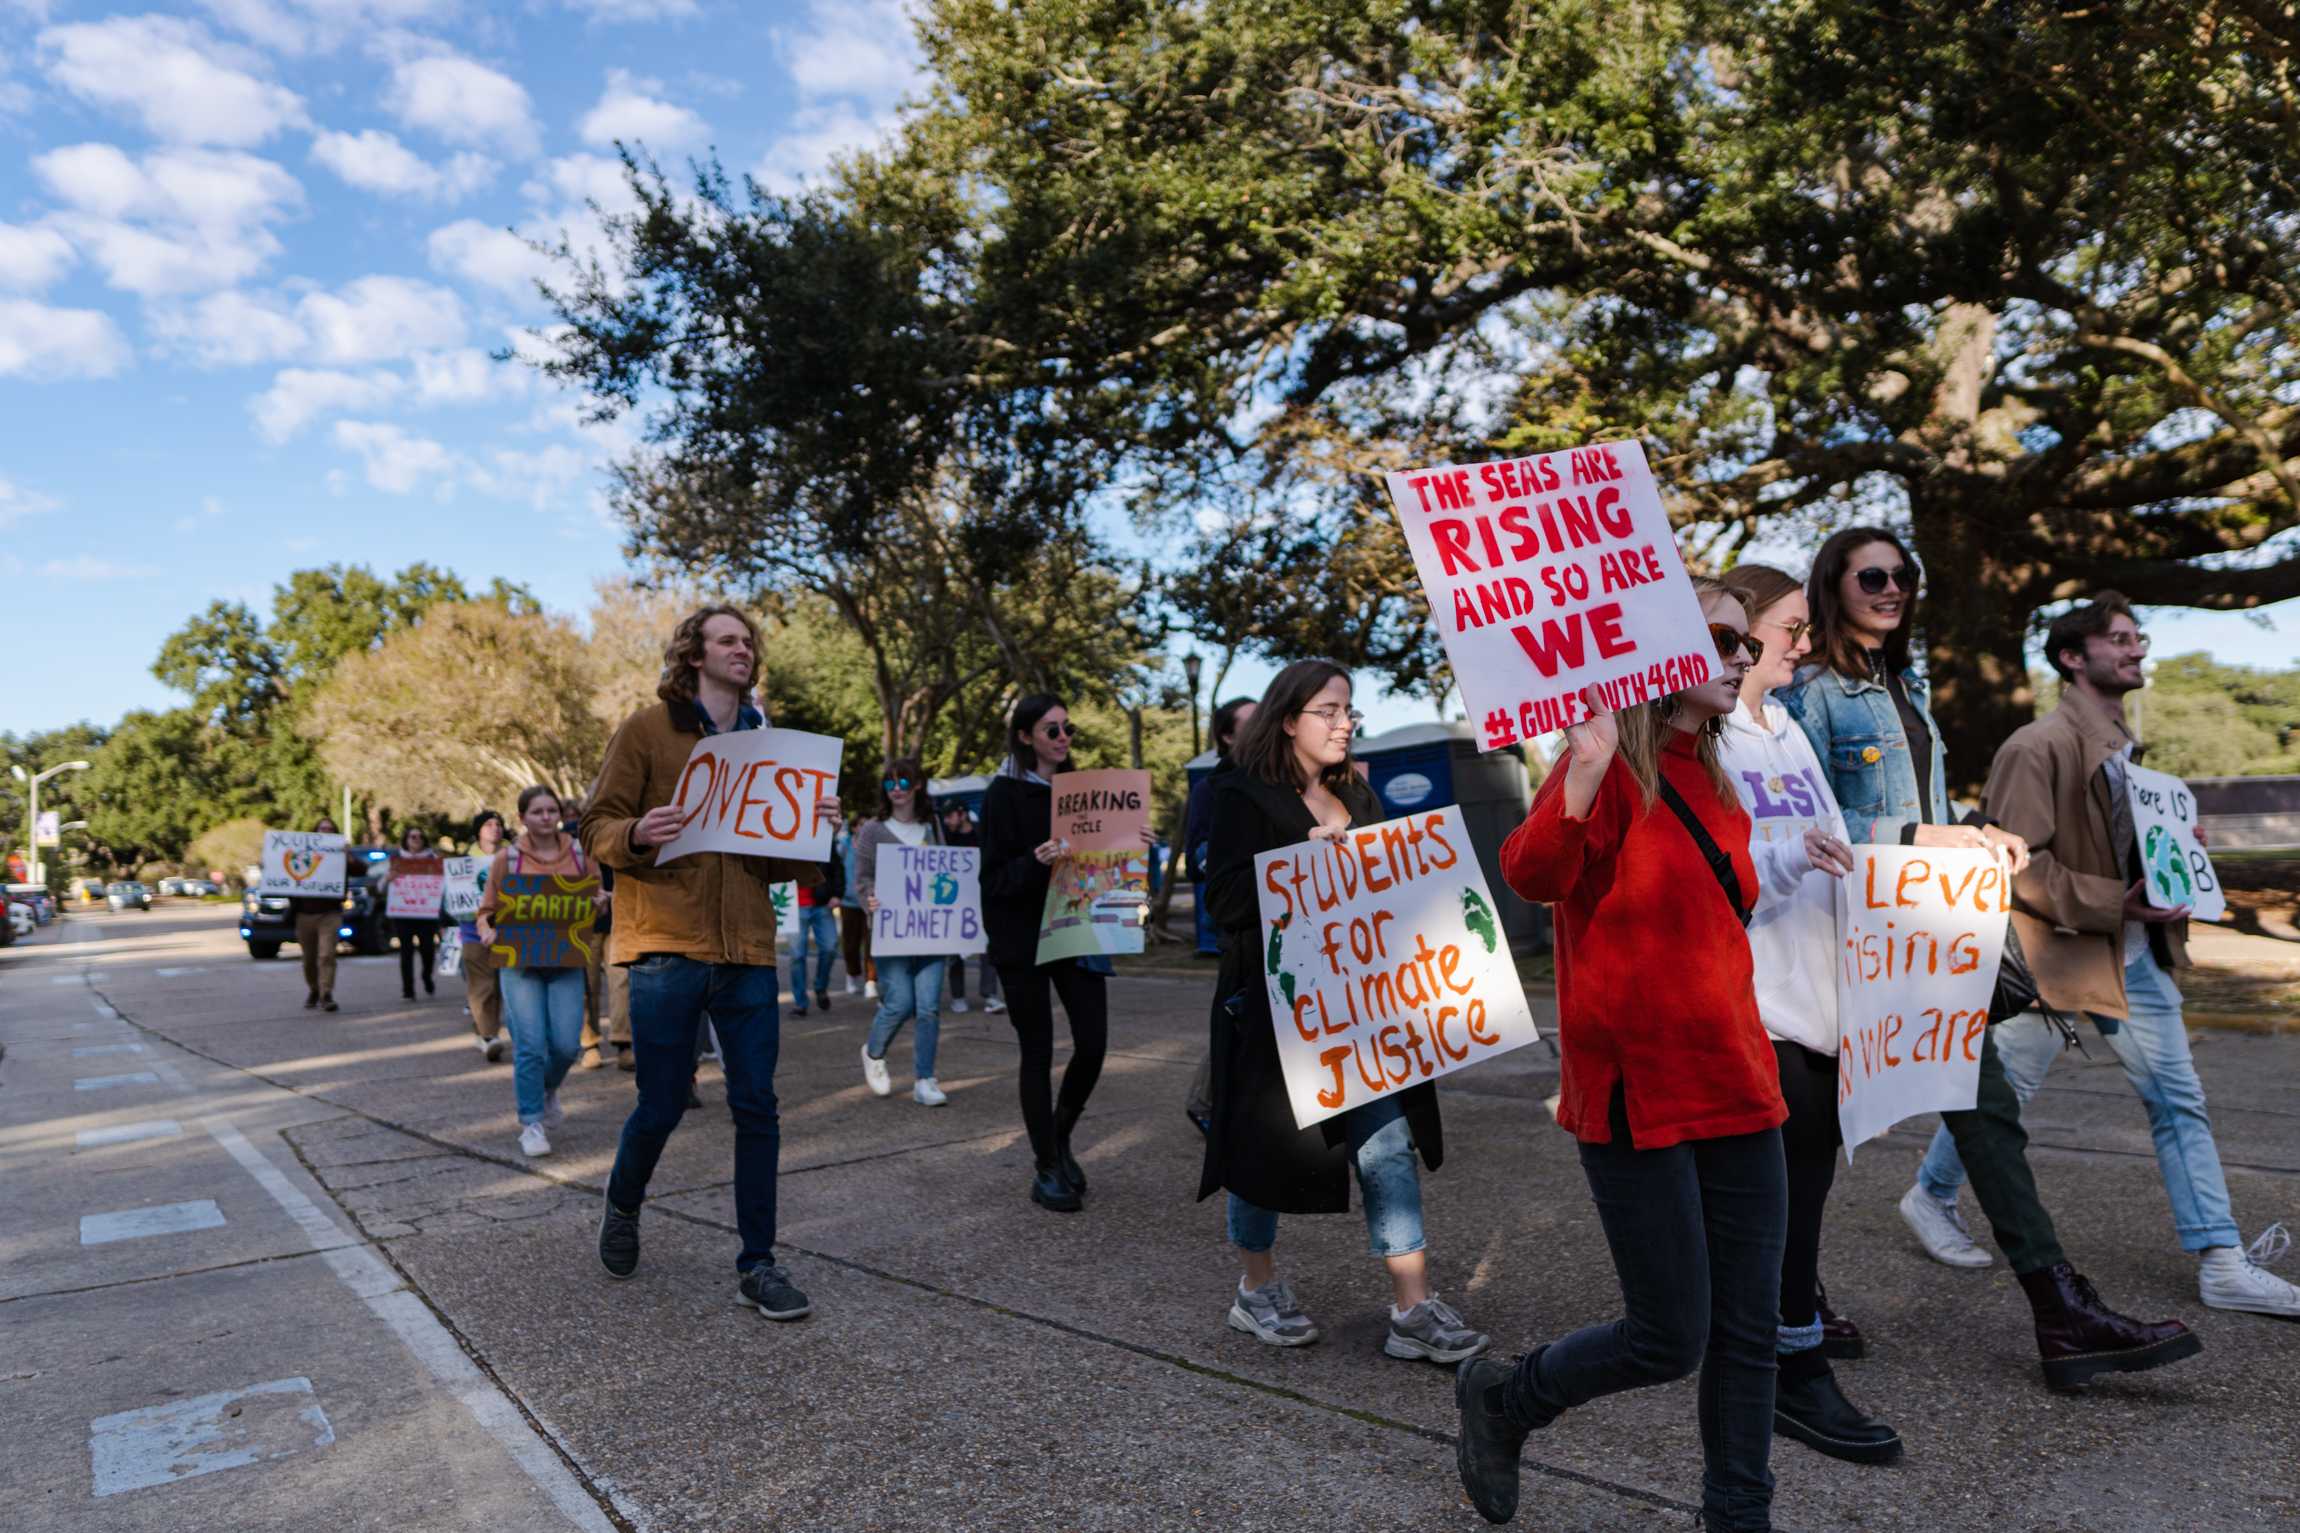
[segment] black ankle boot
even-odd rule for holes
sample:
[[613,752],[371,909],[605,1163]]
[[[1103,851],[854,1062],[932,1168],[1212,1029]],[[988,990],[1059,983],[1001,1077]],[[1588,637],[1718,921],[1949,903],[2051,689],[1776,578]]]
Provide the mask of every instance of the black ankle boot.
[[1825,1455],[1856,1464],[1891,1464],[1902,1458],[1903,1444],[1894,1428],[1861,1412],[1841,1393],[1826,1359],[1817,1348],[1783,1355],[1779,1360],[1774,1429],[1776,1434],[1797,1440]]
[[1058,1118],[1056,1125],[1056,1164],[1061,1174],[1075,1192],[1082,1197],[1089,1190],[1086,1175],[1072,1152],[1071,1137],[1076,1123],[1075,1119],[1065,1120]]
[[1030,1193],[1032,1201],[1053,1212],[1079,1212],[1083,1205],[1080,1198],[1063,1174],[1058,1163],[1043,1159],[1037,1165]]

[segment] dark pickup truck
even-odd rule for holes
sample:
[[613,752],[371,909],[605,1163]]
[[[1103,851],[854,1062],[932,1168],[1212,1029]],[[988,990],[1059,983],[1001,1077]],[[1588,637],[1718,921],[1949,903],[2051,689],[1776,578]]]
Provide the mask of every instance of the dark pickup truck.
[[[371,892],[368,882],[369,871],[383,867],[389,858],[389,849],[353,846],[346,853],[346,892],[337,926],[337,939],[357,953],[383,953],[391,950],[392,934],[382,901]],[[252,960],[277,959],[282,946],[295,943],[295,920],[290,901],[286,896],[261,896],[251,891],[243,895],[238,927]]]

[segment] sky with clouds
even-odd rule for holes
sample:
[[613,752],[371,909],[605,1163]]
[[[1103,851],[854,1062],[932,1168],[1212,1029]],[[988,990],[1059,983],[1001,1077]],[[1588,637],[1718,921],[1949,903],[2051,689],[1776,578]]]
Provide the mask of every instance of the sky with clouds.
[[[165,635],[218,596],[267,606],[271,585],[299,566],[360,561],[382,572],[427,559],[481,586],[497,574],[528,583],[555,609],[580,610],[595,579],[620,570],[619,536],[603,512],[601,466],[629,443],[622,429],[585,426],[573,401],[492,355],[550,319],[532,284],[547,267],[534,242],[586,244],[625,196],[614,144],[640,142],[669,166],[704,151],[783,189],[883,132],[919,67],[901,0],[226,0],[121,10],[79,0],[0,0],[0,581],[15,647],[0,671],[0,730],[37,729],[174,701],[147,669]],[[2271,629],[2233,617],[2157,615],[2160,653],[2197,647],[2256,664],[2300,663],[2300,604],[2288,604]],[[1368,696],[1377,727],[1425,715],[1403,702]],[[1241,665],[1228,690],[1258,690],[1269,668]]]

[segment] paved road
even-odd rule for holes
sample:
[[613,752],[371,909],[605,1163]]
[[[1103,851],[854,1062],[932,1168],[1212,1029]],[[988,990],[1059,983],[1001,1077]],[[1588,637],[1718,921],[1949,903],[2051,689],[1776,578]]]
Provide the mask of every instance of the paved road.
[[[1004,1026],[975,1014],[945,1025],[943,1110],[868,1096],[855,1063],[865,1007],[847,1000],[786,1030],[783,1214],[789,1264],[818,1307],[808,1323],[774,1327],[732,1304],[731,1133],[716,1075],[662,1164],[639,1278],[610,1284],[592,1260],[593,1218],[631,1078],[611,1070],[571,1077],[560,1155],[536,1164],[517,1156],[508,1067],[481,1061],[452,999],[403,1006],[390,960],[346,960],[336,1016],[304,1013],[294,962],[250,963],[218,907],[82,917],[0,954],[0,1421],[0,1506],[14,1529],[1447,1529],[1482,1528],[1453,1483],[1449,1377],[1378,1354],[1384,1285],[1354,1218],[1290,1221],[1280,1251],[1328,1341],[1283,1354],[1222,1327],[1230,1269],[1217,1205],[1191,1203],[1199,1149],[1177,1106],[1200,1036],[1208,978],[1130,977],[1115,986],[1114,1055],[1081,1141],[1095,1193],[1086,1215],[1063,1219],[1030,1206]],[[1875,1339],[1873,1359],[1841,1368],[1849,1391],[1903,1428],[1911,1454],[1896,1470],[1856,1470],[1783,1443],[1775,1454],[1781,1529],[2206,1530],[2300,1527],[2300,1325],[2204,1311],[2173,1241],[2142,1115],[2099,1048],[2097,1064],[2065,1059],[2030,1115],[2041,1179],[2072,1253],[2125,1308],[2186,1318],[2207,1340],[2202,1359],[2065,1398],[2042,1390],[2020,1296],[2004,1269],[1951,1273],[1918,1256],[1892,1210],[1922,1144],[1922,1124],[1866,1149],[1838,1183],[1827,1264],[1833,1294]],[[1450,1161],[1426,1186],[1441,1287],[1513,1351],[1619,1304],[1571,1147],[1541,1113],[1553,1069],[1540,1047],[1474,1071],[1445,1092]],[[1532,1442],[1522,1527],[1628,1533],[1688,1527],[1699,1473],[1691,1384],[1591,1406]],[[2300,1038],[2206,1034],[2197,1048],[2245,1227],[2300,1215]]]

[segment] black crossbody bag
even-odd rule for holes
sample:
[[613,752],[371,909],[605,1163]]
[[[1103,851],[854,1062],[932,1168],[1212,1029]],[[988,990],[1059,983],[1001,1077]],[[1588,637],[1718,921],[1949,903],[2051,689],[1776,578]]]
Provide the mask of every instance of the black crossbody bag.
[[1743,901],[1740,883],[1730,858],[1716,843],[1682,797],[1665,778],[1658,782],[1659,794],[1685,829],[1707,862],[1721,890],[1726,896],[1741,924],[1746,928],[1752,919],[1753,909]]

